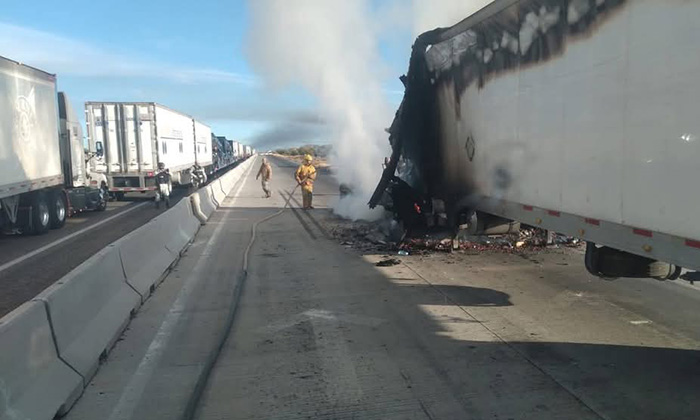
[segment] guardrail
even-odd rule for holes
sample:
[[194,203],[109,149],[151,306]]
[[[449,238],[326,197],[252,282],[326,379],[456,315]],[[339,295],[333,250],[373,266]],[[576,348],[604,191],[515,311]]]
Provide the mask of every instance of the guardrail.
[[164,278],[194,237],[199,229],[223,201],[243,173],[252,163],[254,159],[249,159],[154,219],[100,251],[34,298],[0,319],[0,420],[20,419],[49,420],[68,411],[98,370],[100,360],[111,348],[128,324],[133,314],[151,294],[160,280]]

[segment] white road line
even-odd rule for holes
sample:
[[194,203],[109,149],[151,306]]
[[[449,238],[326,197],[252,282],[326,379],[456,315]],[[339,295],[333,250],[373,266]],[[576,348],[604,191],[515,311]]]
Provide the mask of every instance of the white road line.
[[[218,223],[214,231],[203,249],[199,258],[158,330],[142,359],[109,417],[109,420],[132,420],[136,407],[144,396],[144,392],[163,354],[166,349],[174,331],[184,313],[191,294],[205,278],[200,272],[206,268],[215,248],[223,228],[229,220],[227,216],[231,214],[233,210],[222,210],[226,214],[222,219],[222,223]],[[241,183],[232,198],[232,205],[238,196],[250,173],[250,169],[242,176]]]
[[144,202],[136,205],[123,211],[111,216],[92,225],[86,227],[62,238],[36,249],[22,256],[8,262],[4,264],[0,265],[0,272],[8,269],[26,260],[44,252],[62,243],[109,222],[114,219],[122,216],[144,205],[148,204],[148,202]]

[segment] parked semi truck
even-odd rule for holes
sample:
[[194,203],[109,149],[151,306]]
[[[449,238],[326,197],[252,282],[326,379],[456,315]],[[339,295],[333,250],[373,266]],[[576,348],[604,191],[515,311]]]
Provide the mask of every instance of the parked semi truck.
[[101,175],[87,172],[86,160],[101,153],[85,153],[81,127],[66,95],[56,91],[56,79],[54,75],[0,56],[0,126],[0,227],[5,232],[15,232],[41,234],[52,228],[61,228],[71,214],[87,210],[103,211],[106,207],[106,198],[104,188],[107,180]]
[[142,192],[155,191],[155,175],[158,163],[163,162],[170,172],[174,184],[199,186],[206,181],[206,167],[213,165],[211,146],[211,129],[189,116],[152,102],[86,102],[86,121],[89,146],[104,150],[103,156],[92,160],[93,171],[105,174],[109,190],[117,199],[121,199],[126,192]]
[[516,221],[587,240],[585,266],[592,274],[603,277],[634,277],[677,278],[681,267],[700,271],[700,223],[696,222],[700,193],[700,80],[700,55],[693,53],[699,40],[700,1],[670,2],[652,0],[498,0],[452,27],[430,31],[418,37],[413,46],[408,72],[402,79],[406,92],[389,132],[393,154],[369,205],[373,206],[383,201],[409,228],[442,225],[476,234],[510,231]]

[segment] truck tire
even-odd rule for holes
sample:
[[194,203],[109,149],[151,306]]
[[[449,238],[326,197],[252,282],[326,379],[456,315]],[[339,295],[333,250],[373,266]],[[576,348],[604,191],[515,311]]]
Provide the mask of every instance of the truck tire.
[[68,210],[67,201],[65,195],[62,191],[54,191],[48,195],[48,201],[50,216],[50,229],[57,229],[64,226],[68,215]]
[[107,206],[107,200],[105,199],[99,203],[95,209],[95,211],[101,212],[106,210]]
[[592,243],[588,243],[586,253],[586,267],[591,274],[610,280],[622,277],[639,278],[653,278],[658,280],[677,279],[680,273],[680,268],[675,265],[633,254],[623,251],[608,247],[597,247]]
[[31,233],[35,235],[39,235],[47,232],[50,227],[50,210],[46,194],[38,192],[32,195],[31,204],[32,208],[31,217],[32,228]]

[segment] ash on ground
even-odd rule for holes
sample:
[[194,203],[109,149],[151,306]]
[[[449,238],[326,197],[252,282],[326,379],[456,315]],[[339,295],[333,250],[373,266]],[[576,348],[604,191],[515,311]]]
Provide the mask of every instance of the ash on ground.
[[371,222],[361,220],[357,221],[346,219],[333,214],[333,217],[325,220],[326,229],[333,238],[339,241],[342,245],[365,252],[381,252],[399,250],[399,243],[401,239],[401,235],[398,231],[398,225],[394,220],[387,219]]
[[492,236],[482,235],[474,236],[458,235],[458,248],[453,248],[453,240],[450,235],[440,234],[425,234],[415,237],[405,237],[398,223],[390,218],[372,222],[364,221],[354,221],[335,216],[325,220],[326,228],[330,235],[344,246],[363,252],[393,252],[401,255],[422,254],[437,252],[459,252],[470,254],[490,251],[514,253],[521,252],[529,252],[552,248],[565,247],[581,247],[583,242],[576,238],[529,226],[522,226],[518,233]]

